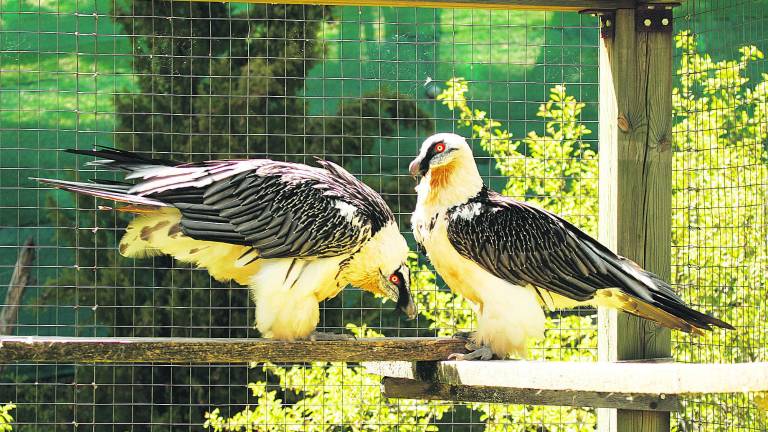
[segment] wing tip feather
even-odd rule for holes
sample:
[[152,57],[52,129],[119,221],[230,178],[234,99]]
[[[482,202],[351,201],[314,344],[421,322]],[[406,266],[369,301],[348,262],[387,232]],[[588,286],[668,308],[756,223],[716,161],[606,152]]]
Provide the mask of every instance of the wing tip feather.
[[[675,304],[673,309],[670,305],[664,308],[644,301],[628,294],[617,288],[598,290],[594,304],[601,306],[611,307],[637,316],[654,321],[666,327],[701,336],[707,331],[713,331],[713,326],[729,330],[736,330],[731,324],[701,312],[695,310],[683,304]],[[677,314],[689,315],[689,317],[682,317]]]

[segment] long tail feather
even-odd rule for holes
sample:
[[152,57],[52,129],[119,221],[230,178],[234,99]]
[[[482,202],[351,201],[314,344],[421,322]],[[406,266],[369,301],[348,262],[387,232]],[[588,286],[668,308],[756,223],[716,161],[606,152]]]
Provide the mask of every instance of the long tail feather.
[[656,275],[640,268],[633,261],[625,260],[635,265],[632,266],[638,268],[640,274],[648,280],[645,283],[653,284],[657,289],[651,292],[652,301],[650,305],[655,307],[686,321],[691,325],[701,329],[711,330],[711,326],[732,330],[735,328],[728,323],[705,313],[696,310],[687,305],[674,291],[670,285]]
[[128,193],[129,185],[106,184],[78,182],[52,179],[36,178],[31,179],[57,188],[81,194],[93,196],[120,202],[149,206],[162,207],[167,207],[168,204],[149,198]]
[[[688,306],[680,296],[676,294],[669,284],[653,273],[645,270],[635,262],[623,257],[615,255],[596,242],[590,240],[590,245],[595,253],[601,255],[613,270],[612,275],[621,275],[620,281],[625,283],[624,288],[624,297],[613,294],[613,299],[609,301],[615,307],[644,318],[654,320],[668,327],[692,333],[699,333],[703,330],[711,330],[713,326],[733,330],[733,326],[726,322],[704,313],[695,310]],[[598,290],[610,298],[612,290]]]
[[69,153],[96,157],[100,159],[88,162],[87,165],[96,166],[112,169],[133,172],[138,169],[147,168],[153,166],[175,166],[181,163],[170,160],[154,158],[150,158],[134,152],[106,147],[100,147],[100,150],[90,150],[70,149],[64,150]]

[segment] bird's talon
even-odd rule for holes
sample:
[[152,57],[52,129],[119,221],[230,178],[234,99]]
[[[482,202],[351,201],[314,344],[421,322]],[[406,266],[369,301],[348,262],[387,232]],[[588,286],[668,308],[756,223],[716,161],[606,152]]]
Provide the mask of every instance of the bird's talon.
[[473,360],[480,360],[485,361],[490,360],[494,358],[494,354],[490,347],[486,346],[480,346],[473,350],[470,348],[470,344],[467,344],[467,348],[471,350],[471,352],[467,354],[463,354],[457,353],[452,354],[447,358],[450,360],[464,361]]
[[482,348],[483,346],[471,341],[470,341],[465,344],[465,348],[470,351],[475,351]]

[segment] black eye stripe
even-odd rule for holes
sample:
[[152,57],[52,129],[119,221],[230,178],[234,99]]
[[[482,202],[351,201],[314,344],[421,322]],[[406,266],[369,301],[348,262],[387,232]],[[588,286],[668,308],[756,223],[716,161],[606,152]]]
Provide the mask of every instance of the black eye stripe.
[[400,282],[398,285],[398,299],[396,307],[401,309],[408,305],[411,300],[411,295],[408,288],[402,273],[399,269],[394,273],[400,278]]
[[425,175],[429,168],[429,162],[433,159],[435,155],[440,154],[435,149],[436,145],[441,143],[445,146],[445,141],[436,141],[429,147],[427,152],[425,156],[422,160],[419,167],[421,175]]

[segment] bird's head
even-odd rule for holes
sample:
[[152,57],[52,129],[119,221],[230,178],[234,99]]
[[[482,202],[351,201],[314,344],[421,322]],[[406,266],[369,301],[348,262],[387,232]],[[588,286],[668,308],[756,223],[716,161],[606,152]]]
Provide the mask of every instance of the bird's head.
[[388,271],[385,269],[380,269],[380,278],[378,288],[380,294],[396,302],[396,309],[404,313],[410,319],[414,319],[417,314],[417,308],[412,296],[410,289],[410,269],[404,261],[396,269]]
[[445,208],[460,204],[478,193],[483,186],[483,182],[475,163],[471,148],[463,137],[450,133],[439,133],[429,137],[423,142],[419,155],[409,164],[409,171],[416,178],[421,178],[416,189],[419,201],[429,206]]
[[451,133],[440,133],[428,137],[422,144],[419,155],[410,163],[409,168],[410,173],[415,177],[421,176],[424,177],[431,173],[438,171],[453,171],[461,165],[467,164],[474,165],[473,155],[470,147],[464,138],[458,135]]
[[417,311],[410,289],[411,281],[409,268],[407,264],[409,249],[406,241],[400,232],[396,223],[389,223],[372,237],[360,250],[345,267],[342,276],[346,282],[359,287],[376,295],[388,298],[396,303],[396,309],[400,310],[411,319],[416,317]]

